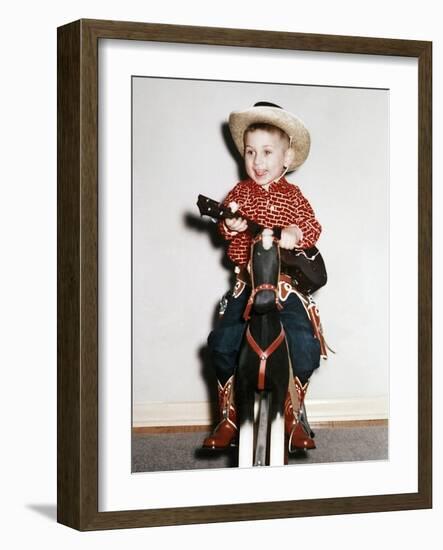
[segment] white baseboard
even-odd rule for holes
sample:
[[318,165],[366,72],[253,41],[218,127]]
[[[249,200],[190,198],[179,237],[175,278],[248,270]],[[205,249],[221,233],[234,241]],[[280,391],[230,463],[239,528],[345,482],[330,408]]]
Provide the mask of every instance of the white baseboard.
[[365,398],[324,400],[306,400],[306,406],[309,419],[310,422],[335,421],[374,420],[386,420],[389,416],[389,401],[387,396],[377,396],[379,397]]
[[[133,427],[183,426],[204,425],[209,425],[213,423],[211,403],[207,402],[153,402],[135,404],[133,410]],[[306,406],[310,422],[368,420],[388,419],[389,413],[389,404],[387,395],[369,398],[322,400],[306,400]]]

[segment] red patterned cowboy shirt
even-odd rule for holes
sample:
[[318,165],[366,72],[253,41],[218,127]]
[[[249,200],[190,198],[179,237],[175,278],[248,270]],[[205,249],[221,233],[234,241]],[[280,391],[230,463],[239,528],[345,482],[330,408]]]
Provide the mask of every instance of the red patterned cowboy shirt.
[[[321,226],[316,219],[312,208],[297,186],[290,183],[283,177],[277,182],[272,182],[267,191],[251,179],[240,181],[228,194],[223,204],[227,207],[230,202],[236,202],[239,206],[238,211],[240,215],[268,228],[296,225],[302,232],[302,240],[297,244],[297,248],[309,248],[315,245],[321,233]],[[238,233],[230,232],[222,220],[219,224],[219,231],[225,239],[230,241],[227,253],[229,258],[238,266],[245,266],[249,261],[251,242],[251,237],[248,231]]]

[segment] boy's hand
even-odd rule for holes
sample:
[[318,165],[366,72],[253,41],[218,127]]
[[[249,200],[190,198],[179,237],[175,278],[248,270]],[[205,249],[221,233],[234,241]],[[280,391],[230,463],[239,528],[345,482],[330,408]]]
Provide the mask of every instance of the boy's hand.
[[[227,218],[223,221],[228,229],[233,232],[242,232],[246,230],[248,226],[247,221],[240,217],[235,218]],[[237,203],[231,202],[228,206],[234,214],[238,209],[239,207]]]
[[289,226],[282,229],[281,236],[279,243],[280,248],[291,250],[294,249],[301,240],[302,240],[303,234],[300,228],[294,225],[295,226]]

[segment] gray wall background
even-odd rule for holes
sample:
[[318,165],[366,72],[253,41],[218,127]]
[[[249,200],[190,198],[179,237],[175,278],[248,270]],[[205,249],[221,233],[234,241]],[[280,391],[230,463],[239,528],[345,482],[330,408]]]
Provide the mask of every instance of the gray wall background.
[[326,262],[329,279],[327,286],[315,294],[328,343],[336,350],[312,377],[309,398],[315,399],[368,398],[388,395],[389,365],[389,313],[388,306],[389,264],[389,91],[379,90],[134,77],[133,83],[133,403],[207,401],[212,393],[215,379],[205,357],[206,338],[211,329],[218,300],[229,287],[231,274],[226,267],[224,247],[214,236],[214,226],[206,220],[200,220],[195,202],[199,192],[220,201],[243,175],[239,159],[230,140],[226,122],[230,112],[251,106],[257,101],[266,100],[276,103],[299,116],[310,130],[312,143],[310,156],[299,170],[288,175],[288,180],[299,185],[312,205],[323,228],[318,245]]

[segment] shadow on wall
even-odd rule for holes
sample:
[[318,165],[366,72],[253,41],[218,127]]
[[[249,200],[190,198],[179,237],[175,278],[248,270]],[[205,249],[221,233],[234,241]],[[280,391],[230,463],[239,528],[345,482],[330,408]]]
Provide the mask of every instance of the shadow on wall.
[[229,127],[228,123],[223,123],[220,128],[223,139],[225,143],[226,147],[231,154],[233,158],[237,165],[238,175],[239,180],[245,178],[244,161],[242,156],[238,150],[232,138]]
[[[183,215],[183,220],[185,228],[200,233],[205,233],[209,238],[211,245],[214,249],[223,249],[220,259],[221,267],[228,271],[230,276],[228,288],[233,288],[235,281],[235,276],[232,263],[228,258],[225,252],[226,243],[219,233],[217,225],[207,218],[203,218],[193,212],[188,212]],[[206,385],[208,394],[208,401],[213,404],[212,416],[214,423],[218,419],[217,404],[218,399],[217,392],[217,381],[211,361],[209,349],[206,342],[198,349],[198,354],[201,365],[201,375]],[[231,135],[228,123],[223,123],[220,128],[223,139],[228,150],[231,154],[237,166],[238,172],[238,180],[245,178],[243,159],[236,147]],[[217,303],[214,308],[211,322],[208,328],[208,335],[216,327],[219,317],[219,304]],[[226,196],[233,186],[233,184],[226,188]],[[195,201],[197,201],[198,191],[196,191]],[[209,197],[217,201],[218,197]]]
[[26,504],[26,508],[27,508],[54,522],[57,520],[57,508],[56,504]]
[[[198,355],[201,365],[201,375],[206,385],[208,394],[208,401],[214,404],[218,402],[217,391],[217,382],[208,347],[206,342],[198,349]],[[224,248],[225,244],[218,232],[217,225],[212,222],[190,213],[184,214],[184,224],[186,228],[207,234],[214,249],[220,248]],[[235,281],[235,276],[232,263],[227,257],[224,252],[220,258],[221,267],[227,270],[230,275],[228,288],[233,288]],[[218,321],[219,315],[219,303],[217,302],[214,307],[211,321],[207,328],[207,335],[215,328]],[[212,414],[214,423],[218,416],[215,405]]]

